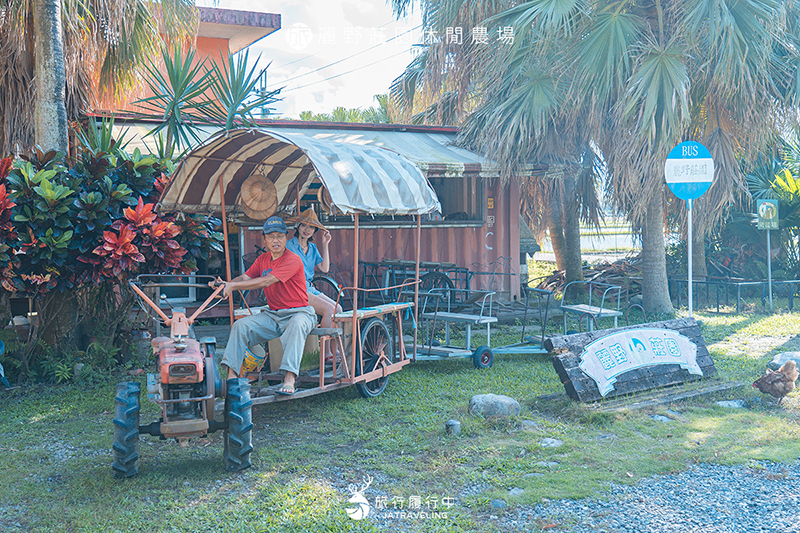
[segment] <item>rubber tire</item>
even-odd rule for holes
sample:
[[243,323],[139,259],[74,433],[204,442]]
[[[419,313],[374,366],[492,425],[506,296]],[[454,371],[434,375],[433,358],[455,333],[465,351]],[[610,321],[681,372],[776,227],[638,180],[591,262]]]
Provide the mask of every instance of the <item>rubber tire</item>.
[[116,385],[115,408],[113,423],[114,427],[114,441],[112,447],[114,459],[112,465],[113,474],[115,478],[128,478],[137,475],[139,466],[139,435],[140,401],[141,386],[134,382],[123,382]]
[[233,378],[226,381],[227,391],[225,406],[225,418],[227,422],[227,429],[223,432],[224,448],[223,459],[226,471],[237,472],[251,467],[252,437],[252,401],[250,395],[250,382],[245,378]]
[[473,353],[473,365],[478,369],[490,368],[493,364],[493,351],[489,347],[485,346],[479,346]]
[[[362,357],[357,357],[355,377],[373,371],[380,358],[380,351],[376,349],[385,339],[386,343],[384,347],[388,347],[388,360],[394,362],[392,346],[392,338],[386,325],[383,320],[374,317],[367,320],[364,324],[361,331],[361,349],[363,353],[364,365],[362,370]],[[355,384],[359,393],[363,398],[371,398],[379,396],[385,389],[388,382],[388,376],[368,382],[362,382]]]

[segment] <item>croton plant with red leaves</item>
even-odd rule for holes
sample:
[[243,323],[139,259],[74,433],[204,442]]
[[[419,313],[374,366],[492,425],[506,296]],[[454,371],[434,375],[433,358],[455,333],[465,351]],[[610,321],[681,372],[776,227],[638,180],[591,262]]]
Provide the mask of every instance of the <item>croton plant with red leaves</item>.
[[[106,154],[86,152],[70,167],[52,153],[37,155],[27,160],[0,159],[0,285],[9,290],[35,297],[54,289],[67,290],[108,281],[117,283],[141,273],[190,273],[196,269],[197,259],[206,259],[209,249],[221,250],[219,235],[209,231],[210,223],[206,217],[196,215],[184,216],[157,213],[153,202],[169,179],[165,173],[165,165],[145,156],[118,154],[113,158]],[[181,245],[182,240],[191,243],[188,249]]]

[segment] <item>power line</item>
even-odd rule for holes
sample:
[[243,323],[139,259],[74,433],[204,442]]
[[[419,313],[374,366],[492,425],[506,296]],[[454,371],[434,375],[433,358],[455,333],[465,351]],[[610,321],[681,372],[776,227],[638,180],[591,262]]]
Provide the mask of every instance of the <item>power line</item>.
[[[285,67],[312,57],[319,55],[322,51],[316,53],[307,55],[290,62],[283,64],[279,66],[275,67],[276,69]],[[333,50],[337,49],[348,43],[343,43],[325,51],[329,52]],[[397,22],[392,20],[376,28],[379,29],[389,25],[395,22]]]
[[343,76],[374,65],[392,58],[397,56],[408,52],[408,50],[404,50],[389,56],[388,56],[363,66],[352,69],[346,72],[334,75],[324,79],[320,80],[304,85],[288,89],[281,90],[281,94],[285,94],[287,92],[293,91],[301,89],[320,83]]
[[403,33],[376,44],[369,48],[360,51],[347,57],[341,59],[329,64],[308,72],[283,81],[280,83],[288,83],[333,66],[367,52],[392,41],[409,33],[421,27],[421,25],[419,25]]

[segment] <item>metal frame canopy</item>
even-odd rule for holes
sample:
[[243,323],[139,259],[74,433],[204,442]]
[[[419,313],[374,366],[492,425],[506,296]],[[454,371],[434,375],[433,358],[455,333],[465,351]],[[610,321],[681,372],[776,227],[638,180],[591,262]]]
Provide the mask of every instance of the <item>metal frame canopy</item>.
[[[214,135],[186,156],[163,191],[159,201],[160,210],[198,213],[231,212],[236,208],[236,201],[243,182],[253,173],[265,174],[276,186],[278,209],[293,206],[297,198],[293,193],[298,190],[301,196],[317,176],[329,192],[333,204],[345,214],[372,213],[407,215],[427,214],[441,209],[438,198],[420,168],[402,155],[384,148],[303,136],[291,137],[265,129],[238,129]],[[224,207],[221,201],[220,190],[224,190]]]

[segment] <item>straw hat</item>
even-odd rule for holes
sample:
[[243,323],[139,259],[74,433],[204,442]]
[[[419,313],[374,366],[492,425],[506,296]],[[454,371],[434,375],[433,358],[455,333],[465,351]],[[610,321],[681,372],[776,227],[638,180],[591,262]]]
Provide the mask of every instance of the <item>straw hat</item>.
[[275,185],[265,176],[261,174],[252,174],[242,184],[238,200],[238,202],[247,216],[252,219],[257,220],[265,219],[274,214],[277,207],[277,191]]
[[314,227],[326,231],[326,229],[320,222],[317,216],[313,210],[309,208],[301,212],[300,214],[293,218],[293,222],[295,222],[298,226],[301,222]]

